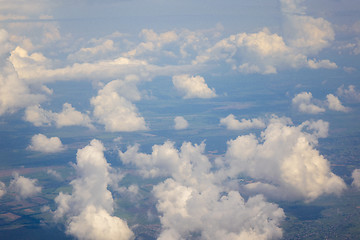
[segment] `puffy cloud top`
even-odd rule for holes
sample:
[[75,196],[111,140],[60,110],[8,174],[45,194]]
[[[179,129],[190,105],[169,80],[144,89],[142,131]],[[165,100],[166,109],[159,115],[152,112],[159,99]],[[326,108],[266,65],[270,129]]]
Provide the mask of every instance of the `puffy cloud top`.
[[39,186],[37,186],[37,180],[35,179],[31,179],[21,176],[20,177],[18,173],[15,173],[13,178],[10,183],[9,187],[10,191],[14,192],[16,193],[18,198],[23,199],[30,197],[31,197],[40,193],[42,188]]
[[[99,91],[97,96],[91,99],[91,103],[94,107],[94,111],[93,113],[98,122],[105,125],[105,130],[112,132],[122,131],[127,132],[142,130],[148,130],[144,118],[139,114],[136,107],[130,100],[138,100],[140,96],[137,91],[133,86],[129,88],[127,84],[119,80],[114,80],[106,85]],[[128,92],[127,94],[125,89],[130,89],[130,91],[135,92],[135,95],[132,95]],[[123,93],[120,96],[119,92]]]
[[175,130],[179,130],[186,129],[188,127],[188,123],[186,119],[185,118],[181,116],[178,116],[174,118],[174,122],[175,124],[174,126]]
[[257,118],[246,120],[248,119],[243,119],[240,121],[236,119],[234,115],[230,114],[225,118],[221,118],[220,121],[220,125],[226,126],[227,129],[232,130],[241,130],[253,128],[263,128],[266,126],[262,119],[255,119]]
[[65,149],[61,141],[58,137],[53,137],[49,138],[42,134],[36,134],[38,135],[34,135],[31,140],[31,144],[28,147],[28,149],[45,153],[54,153],[62,151]]
[[133,238],[133,234],[125,221],[115,216],[110,216],[113,212],[113,205],[114,203],[111,192],[106,188],[111,181],[109,170],[111,169],[104,156],[103,152],[105,149],[103,145],[100,141],[93,139],[90,144],[77,152],[77,162],[75,166],[77,174],[77,178],[71,182],[73,188],[72,195],[61,193],[54,199],[58,206],[54,213],[54,217],[59,220],[65,217],[66,221],[67,233],[71,234],[79,239],[89,240],[114,239],[128,240]]
[[[270,198],[291,199],[304,199],[307,201],[311,201],[323,194],[340,194],[346,187],[343,180],[330,171],[329,162],[314,148],[317,143],[317,137],[326,136],[327,123],[321,122],[307,122],[299,126],[292,126],[288,120],[283,119],[273,118],[270,123],[261,135],[261,139],[257,139],[253,134],[241,136],[228,142],[228,149],[224,158],[225,170],[223,174],[228,176],[235,177],[241,173],[245,174],[257,180],[257,182],[246,185],[247,190],[257,193],[261,192]],[[307,128],[310,132],[303,131]]]
[[190,98],[211,98],[216,97],[216,94],[214,89],[210,89],[206,83],[204,78],[200,76],[178,75],[177,75],[172,78],[172,81],[176,89],[183,94],[185,99]]

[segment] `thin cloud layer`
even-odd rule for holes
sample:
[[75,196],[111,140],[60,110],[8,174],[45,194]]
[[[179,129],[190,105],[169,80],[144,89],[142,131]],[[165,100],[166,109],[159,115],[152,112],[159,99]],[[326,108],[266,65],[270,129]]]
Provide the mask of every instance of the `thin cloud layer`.
[[174,85],[174,86],[180,93],[184,95],[183,97],[186,99],[193,98],[211,98],[216,97],[216,94],[214,89],[210,89],[206,83],[204,78],[200,76],[180,75],[175,75],[177,76],[173,76],[172,81]]
[[220,121],[220,125],[225,126],[227,129],[232,130],[241,130],[255,128],[265,128],[266,125],[265,124],[263,120],[261,119],[253,118],[255,119],[241,119],[241,121],[237,120],[234,115],[231,114],[224,118],[221,118]]
[[60,139],[57,137],[51,137],[49,138],[42,134],[36,134],[38,135],[34,135],[31,139],[31,143],[28,147],[29,150],[42,152],[45,153],[56,153],[65,150],[65,148],[62,143]]
[[71,194],[65,194],[61,192],[55,199],[57,208],[54,214],[55,219],[59,220],[64,219],[66,226],[66,232],[74,236],[79,239],[87,239],[91,240],[104,239],[117,239],[126,240],[133,239],[133,234],[124,220],[112,215],[113,213],[114,203],[111,192],[107,188],[111,181],[110,172],[111,168],[104,156],[103,152],[105,149],[101,142],[97,140],[92,140],[88,146],[78,150],[77,155],[77,162],[75,166],[77,174],[77,178],[71,182],[73,189]]

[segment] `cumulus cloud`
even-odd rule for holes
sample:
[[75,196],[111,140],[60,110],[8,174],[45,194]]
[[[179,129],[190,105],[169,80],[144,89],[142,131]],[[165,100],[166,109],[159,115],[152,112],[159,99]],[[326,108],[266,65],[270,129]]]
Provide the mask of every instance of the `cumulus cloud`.
[[227,129],[232,130],[241,130],[255,128],[263,128],[266,126],[263,120],[261,119],[255,119],[257,118],[246,120],[248,119],[243,119],[240,121],[236,119],[234,115],[230,114],[225,118],[221,118],[220,121],[220,125],[222,125],[226,127]]
[[240,33],[232,35],[219,41],[214,45],[206,50],[201,52],[193,62],[195,64],[218,61],[223,61],[231,66],[232,69],[247,74],[255,73],[268,74],[272,74],[276,73],[280,70],[291,68],[310,68],[314,69],[323,68],[332,69],[337,68],[337,64],[327,59],[319,59],[313,58],[317,53],[329,45],[334,39],[334,31],[330,23],[322,18],[316,18],[306,15],[306,9],[300,5],[304,1],[291,0],[281,0],[282,10],[285,21],[283,32],[283,36],[275,33],[271,33],[267,28],[255,33]]
[[103,153],[105,149],[103,145],[100,141],[93,139],[90,144],[77,152],[77,162],[75,166],[77,174],[77,178],[70,183],[73,189],[71,194],[65,194],[61,192],[55,199],[58,208],[54,211],[54,216],[56,220],[65,219],[67,233],[72,235],[79,239],[118,239],[127,240],[133,238],[133,234],[125,221],[115,216],[112,216],[113,212],[114,203],[111,192],[107,188],[111,181],[110,172],[111,168],[105,158]]
[[313,99],[312,94],[311,92],[303,92],[298,94],[292,99],[292,103],[294,107],[298,109],[298,111],[311,114],[317,114],[323,112],[325,112],[325,108],[322,107],[313,103]]
[[332,94],[329,94],[326,96],[327,100],[328,108],[331,110],[337,111],[346,112],[350,111],[350,108],[344,107],[338,98]]
[[37,180],[35,179],[31,179],[21,176],[20,177],[18,173],[14,173],[13,177],[14,177],[10,182],[9,189],[10,191],[15,193],[17,198],[20,199],[24,199],[30,197],[31,197],[40,193],[42,188],[39,186],[37,186]]
[[0,28],[0,61],[1,65],[0,82],[0,115],[7,113],[13,113],[22,108],[32,105],[40,103],[46,99],[46,94],[43,90],[43,86],[38,84],[31,84],[31,82],[27,82],[20,78],[13,64],[9,59],[10,51],[12,50],[12,46],[9,42],[9,37],[8,33],[4,30]]
[[343,97],[349,101],[356,102],[360,102],[360,92],[357,91],[355,86],[353,85],[349,85],[347,89],[343,87],[345,86],[343,85],[337,89],[337,95]]
[[311,201],[324,194],[340,194],[346,187],[344,181],[333,173],[331,171],[329,162],[315,149],[317,143],[317,139],[327,135],[327,125],[322,122],[307,122],[294,127],[289,119],[273,117],[267,127],[262,133],[260,139],[257,139],[255,135],[251,134],[242,136],[228,142],[228,148],[223,161],[217,160],[224,169],[224,176],[236,177],[239,174],[244,174],[253,178],[256,182],[246,185],[245,189],[254,193],[262,193],[271,198],[280,199],[303,199],[307,201]]
[[6,189],[6,185],[2,182],[0,182],[0,198],[6,194],[7,190]]
[[[105,125],[105,130],[112,132],[122,131],[127,132],[142,130],[148,130],[144,118],[139,114],[137,108],[130,100],[140,100],[140,95],[137,90],[129,86],[126,82],[119,80],[114,80],[104,86],[104,88],[98,91],[98,96],[91,98],[91,103],[94,107],[93,115],[97,120],[100,123]],[[125,91],[129,89],[129,92]]]
[[63,151],[65,148],[62,143],[61,140],[57,137],[53,137],[49,138],[42,134],[36,134],[38,135],[34,135],[31,140],[31,144],[28,147],[29,150],[42,152],[45,153],[55,153]]
[[179,151],[174,147],[174,143],[168,141],[161,145],[154,145],[151,154],[138,153],[139,145],[128,147],[126,152],[118,151],[123,163],[136,165],[143,176],[148,177],[168,176],[166,180],[153,187],[153,194],[158,200],[157,208],[161,216],[162,230],[158,239],[186,239],[196,236],[201,239],[277,239],[282,237],[282,231],[279,226],[284,216],[284,212],[275,204],[269,203],[261,196],[250,197],[247,201],[236,191],[229,191],[224,185],[219,185],[212,171],[212,165],[205,154],[205,144],[195,145],[184,141]]
[[57,128],[68,126],[84,126],[93,129],[94,127],[91,122],[91,120],[89,116],[78,111],[69,103],[65,103],[61,112],[57,113],[51,112],[53,111],[48,111],[43,109],[38,105],[31,106],[26,108],[25,113],[24,119],[29,122],[33,123],[36,126],[52,125],[54,122]]
[[206,83],[204,78],[200,76],[192,76],[188,75],[184,74],[186,75],[179,75],[173,76],[172,81],[176,89],[183,94],[185,99],[190,98],[211,98],[216,97],[216,94],[214,89],[210,89]]
[[188,126],[189,125],[187,121],[184,117],[180,116],[178,116],[174,118],[174,128],[175,130],[179,130],[186,129]]
[[355,188],[360,189],[360,169],[355,169],[352,173],[353,183],[352,181],[352,186],[357,187]]

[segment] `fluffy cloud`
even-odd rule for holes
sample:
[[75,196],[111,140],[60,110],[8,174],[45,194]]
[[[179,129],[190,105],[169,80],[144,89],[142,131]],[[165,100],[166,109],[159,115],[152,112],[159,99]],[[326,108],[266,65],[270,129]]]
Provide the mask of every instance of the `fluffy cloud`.
[[6,185],[2,182],[0,182],[0,198],[4,195],[6,194]]
[[327,100],[326,101],[322,101],[315,99],[313,99],[311,92],[304,92],[297,94],[292,100],[292,104],[298,111],[311,114],[317,114],[326,111],[325,106],[329,109],[335,111],[347,112],[351,109],[347,107],[344,107],[338,97],[334,96],[333,94],[329,94],[326,96]]
[[31,144],[27,148],[33,151],[37,151],[45,153],[54,153],[62,151],[65,149],[61,141],[58,137],[53,137],[49,138],[42,134],[36,134],[38,135],[34,135],[31,140]]
[[11,61],[9,61],[8,56],[10,52],[12,47],[8,40],[9,36],[6,30],[0,29],[0,61],[1,65],[0,82],[0,115],[7,113],[13,113],[22,108],[44,101],[46,97],[41,86],[37,84],[33,85],[23,80],[19,77],[15,68]]
[[326,96],[327,100],[328,108],[331,110],[337,111],[346,112],[350,111],[350,108],[344,107],[338,98],[332,94],[329,94]]
[[114,203],[111,192],[107,188],[111,181],[110,172],[111,168],[104,156],[103,152],[105,149],[101,142],[97,140],[92,140],[90,144],[77,152],[77,162],[75,166],[77,174],[77,178],[71,182],[73,190],[71,194],[65,194],[61,192],[55,199],[58,207],[54,213],[54,218],[59,220],[65,218],[66,220],[67,233],[72,235],[79,239],[89,239],[93,240],[100,239],[120,239],[125,240],[133,238],[133,234],[125,221],[115,216],[112,216]]
[[263,128],[266,126],[262,119],[252,119],[246,120],[248,119],[243,119],[240,121],[236,119],[234,115],[230,114],[225,118],[221,118],[220,121],[220,125],[226,126],[227,129],[232,130],[241,130],[253,128]]
[[172,81],[176,89],[183,94],[185,99],[190,98],[211,98],[216,97],[216,94],[214,89],[210,89],[206,83],[205,82],[204,78],[200,76],[178,75],[177,76],[173,76]]
[[335,34],[330,22],[329,22],[322,18],[316,18],[306,15],[305,8],[301,6],[302,0],[281,0],[282,11],[286,19],[284,28],[287,42],[289,43],[289,46],[298,51],[307,54],[313,54],[318,52],[329,45],[331,41],[334,41]]
[[284,217],[284,212],[277,205],[266,202],[262,196],[250,197],[246,202],[237,191],[230,191],[222,196],[216,186],[211,186],[215,189],[207,189],[203,191],[182,185],[171,179],[169,179],[164,182],[154,187],[153,193],[158,199],[157,209],[162,214],[161,219],[163,230],[158,238],[159,240],[172,239],[188,239],[196,235],[201,239],[278,239],[282,237],[282,231],[279,227],[279,223]]
[[356,187],[356,188],[360,189],[360,169],[355,169],[352,173],[353,183],[352,181],[352,186]]
[[285,19],[284,30],[284,36],[275,33],[271,33],[269,29],[265,28],[257,33],[241,33],[230,36],[221,40],[211,47],[206,50],[201,52],[193,63],[195,64],[209,62],[220,61],[224,61],[231,66],[233,70],[237,70],[243,73],[252,73],[271,74],[275,73],[279,70],[291,68],[301,68],[305,67],[315,69],[322,68],[326,68],[330,69],[337,68],[336,64],[327,59],[321,60],[313,58],[317,53],[329,45],[334,39],[335,34],[330,23],[322,18],[315,18],[306,15],[305,8],[300,5],[303,1],[291,0],[281,0],[282,8],[282,12]]
[[17,198],[22,199],[28,198],[38,194],[41,192],[41,187],[37,185],[37,180],[35,179],[31,179],[21,176],[20,177],[18,173],[14,173],[14,177],[11,181],[9,186],[9,190],[17,194]]
[[318,113],[325,112],[325,109],[313,103],[313,100],[311,92],[304,92],[297,94],[292,100],[292,104],[301,112],[312,114],[316,114]]
[[250,197],[247,201],[236,191],[228,191],[227,187],[220,185],[211,170],[212,165],[204,153],[206,144],[194,145],[188,142],[184,142],[179,151],[174,147],[174,143],[168,141],[161,145],[154,145],[151,154],[138,153],[138,145],[128,147],[126,152],[118,152],[124,164],[133,164],[137,166],[143,176],[148,177],[168,176],[169,178],[154,187],[153,194],[158,200],[157,208],[161,215],[162,231],[158,239],[187,239],[196,236],[200,239],[277,239],[282,237],[282,231],[279,225],[284,216],[284,212],[277,205],[266,202],[262,196]]
[[343,87],[345,86],[343,85],[337,89],[337,95],[343,97],[349,101],[358,102],[360,102],[360,93],[357,91],[355,86],[353,85],[349,85],[347,89]]
[[271,198],[282,199],[304,199],[307,201],[311,201],[324,194],[340,194],[346,187],[344,181],[333,173],[331,171],[329,163],[315,148],[318,137],[327,136],[326,130],[328,126],[325,122],[306,122],[299,126],[293,126],[288,119],[274,117],[258,139],[253,134],[241,136],[228,142],[228,148],[223,161],[218,160],[224,170],[224,176],[236,177],[239,174],[244,174],[255,179],[256,182],[246,185],[245,189],[254,193],[262,193]]
[[[105,130],[112,132],[122,131],[126,132],[142,130],[146,130],[147,128],[144,118],[138,113],[136,106],[129,100],[138,100],[140,97],[139,93],[131,87],[129,88],[125,81],[118,80],[114,80],[106,85],[99,91],[97,96],[91,99],[91,103],[94,107],[93,113],[98,122],[105,125]],[[130,89],[130,91],[126,93],[126,89]],[[135,91],[134,95],[130,94]]]
[[188,126],[189,125],[187,121],[184,117],[180,116],[178,116],[174,118],[174,125],[175,123],[174,128],[175,130],[179,130],[186,129]]
[[69,103],[65,103],[63,106],[62,112],[56,113],[42,109],[39,105],[29,106],[31,107],[26,108],[24,119],[32,123],[37,126],[51,125],[54,121],[57,128],[67,126],[85,126],[91,129],[95,127],[91,124],[91,120],[89,116],[78,111]]

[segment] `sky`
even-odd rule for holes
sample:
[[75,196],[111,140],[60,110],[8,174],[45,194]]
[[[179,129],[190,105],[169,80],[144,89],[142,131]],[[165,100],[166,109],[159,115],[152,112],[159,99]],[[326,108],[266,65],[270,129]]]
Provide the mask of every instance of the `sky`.
[[[360,4],[355,0],[265,0],[243,1],[106,0],[48,1],[0,0],[0,82],[1,170],[12,169],[12,179],[0,178],[0,198],[11,194],[19,201],[42,195],[46,190],[41,180],[19,174],[19,170],[34,166],[47,167],[47,174],[73,190],[66,192],[57,192],[50,205],[44,208],[54,223],[64,227],[65,234],[79,239],[136,239],[137,224],[118,214],[120,198],[139,199],[141,188],[136,181],[126,185],[122,182],[128,173],[123,169],[128,169],[139,178],[154,183],[150,192],[155,201],[148,211],[147,219],[158,219],[160,224],[156,239],[281,239],[284,235],[283,223],[288,215],[280,204],[284,202],[308,204],[324,196],[342,197],[346,191],[360,189],[360,162],[347,167],[347,173],[336,172],[333,165],[344,158],[359,156],[324,155],[326,139],[359,137],[360,69]],[[71,168],[74,174],[66,180],[53,166]]]

